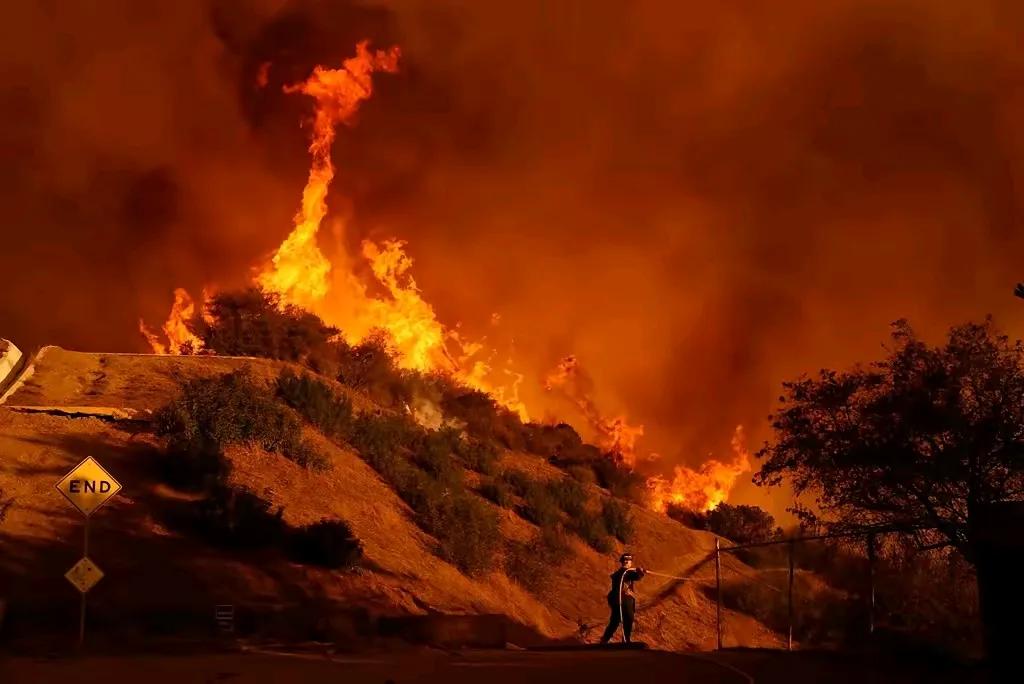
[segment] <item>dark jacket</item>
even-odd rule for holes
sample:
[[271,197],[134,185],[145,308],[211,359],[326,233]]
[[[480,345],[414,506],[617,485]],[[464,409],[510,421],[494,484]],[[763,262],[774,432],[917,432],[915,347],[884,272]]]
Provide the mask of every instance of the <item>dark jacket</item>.
[[641,568],[632,568],[627,570],[621,567],[611,574],[611,588],[607,598],[610,604],[618,605],[621,583],[621,595],[624,600],[628,598],[632,599],[635,594],[634,587],[635,582],[640,580],[645,576],[645,571]]

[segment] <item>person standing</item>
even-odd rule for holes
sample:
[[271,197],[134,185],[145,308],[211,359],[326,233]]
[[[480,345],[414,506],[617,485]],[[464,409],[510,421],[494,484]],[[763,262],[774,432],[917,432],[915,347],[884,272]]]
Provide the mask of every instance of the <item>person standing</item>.
[[643,568],[634,567],[634,560],[632,554],[625,553],[619,558],[620,566],[611,576],[612,585],[607,597],[610,610],[610,616],[609,623],[601,639],[602,644],[607,644],[621,624],[623,628],[624,642],[630,644],[635,614],[636,604],[634,583],[643,578],[646,572]]

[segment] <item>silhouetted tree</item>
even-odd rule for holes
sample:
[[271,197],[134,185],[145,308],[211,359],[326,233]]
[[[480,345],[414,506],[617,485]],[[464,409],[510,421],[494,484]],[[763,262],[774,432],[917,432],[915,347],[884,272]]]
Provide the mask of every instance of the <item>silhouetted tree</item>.
[[816,512],[800,510],[805,519],[824,518],[852,528],[898,527],[910,530],[933,529],[925,544],[956,547],[972,564],[976,560],[971,518],[986,504],[1024,498],[1024,346],[996,332],[991,320],[952,328],[944,345],[932,347],[917,338],[905,320],[893,324],[893,346],[883,360],[845,372],[824,370],[815,378],[802,378],[785,384],[781,407],[771,418],[776,437],[757,454],[765,460],[754,481],[765,486],[790,481],[797,495],[809,493],[817,496]]

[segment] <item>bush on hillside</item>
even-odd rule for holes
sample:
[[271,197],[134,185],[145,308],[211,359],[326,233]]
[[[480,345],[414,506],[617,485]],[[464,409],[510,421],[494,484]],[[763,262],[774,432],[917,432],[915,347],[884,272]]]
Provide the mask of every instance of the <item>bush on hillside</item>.
[[744,544],[768,541],[781,537],[781,531],[775,524],[774,518],[760,507],[749,505],[732,505],[722,502],[712,511],[702,512],[696,511],[677,504],[670,504],[666,512],[672,518],[690,528],[709,531],[726,538],[738,544]]
[[623,543],[631,542],[634,532],[634,527],[628,504],[612,499],[606,499],[602,504],[601,518],[606,531]]
[[530,481],[526,488],[523,496],[524,504],[521,510],[522,517],[543,528],[556,525],[561,522],[561,512],[558,503],[552,495],[550,489],[542,483],[535,481]]
[[646,494],[644,477],[622,464],[620,460],[610,455],[606,455],[590,462],[599,486],[605,489],[614,496],[636,502],[642,502]]
[[593,469],[588,466],[580,465],[574,465],[567,468],[568,474],[574,479],[584,485],[597,484],[597,479]]
[[593,513],[589,511],[584,511],[571,521],[571,530],[597,552],[607,553],[613,549],[612,541],[606,528],[602,516],[598,513]]
[[456,453],[467,467],[479,473],[486,475],[493,475],[497,472],[499,457],[498,450],[490,443],[471,437],[457,439],[455,446]]
[[532,593],[545,596],[552,576],[571,554],[569,540],[561,529],[556,527],[540,528],[530,542],[510,542],[506,551],[504,561],[504,570],[506,575]]
[[313,445],[302,440],[300,422],[292,412],[279,404],[267,388],[254,382],[248,370],[245,368],[216,377],[195,379],[183,383],[180,396],[155,413],[156,434],[168,438],[168,450],[164,463],[164,475],[172,484],[189,487],[201,487],[207,484],[224,481],[229,471],[229,464],[223,457],[223,449],[233,444],[253,443],[268,451],[279,453],[309,467],[318,467],[324,463]]
[[288,546],[289,556],[296,562],[309,565],[315,565],[333,569],[349,569],[359,564],[363,554],[363,545],[344,521],[323,519],[315,523],[292,530],[289,535]]
[[523,471],[515,469],[509,469],[502,472],[499,479],[508,486],[510,490],[520,497],[524,497],[533,483],[532,479]]
[[579,515],[584,509],[588,499],[586,492],[577,480],[565,478],[557,478],[548,482],[546,486],[548,492],[559,508],[572,518]]
[[277,380],[277,393],[288,405],[296,409],[312,424],[325,435],[331,437],[346,437],[352,429],[353,413],[351,401],[343,394],[335,392],[328,384],[306,373],[299,376],[289,369],[283,369]]
[[518,450],[523,448],[523,425],[517,414],[499,405],[489,394],[448,383],[443,388],[441,407],[444,414],[463,423],[467,433],[481,440],[498,443],[509,449]]
[[545,458],[554,459],[567,455],[577,448],[583,446],[582,438],[571,426],[565,423],[554,425],[531,423],[525,426],[524,432],[526,449],[530,452]]
[[338,335],[338,330],[327,325],[315,315],[297,307],[282,304],[278,295],[254,288],[240,291],[220,292],[213,295],[206,305],[206,317],[197,318],[192,324],[198,337],[203,341],[204,349],[221,355],[254,356],[293,361],[313,361],[321,364],[338,352],[332,348],[332,340]]
[[462,491],[432,498],[418,515],[426,530],[438,540],[440,556],[468,574],[478,574],[489,570],[493,565],[495,554],[502,540],[497,514],[479,500]]
[[481,485],[480,492],[483,497],[503,508],[512,508],[514,504],[514,499],[515,493],[506,481],[501,478],[492,478]]

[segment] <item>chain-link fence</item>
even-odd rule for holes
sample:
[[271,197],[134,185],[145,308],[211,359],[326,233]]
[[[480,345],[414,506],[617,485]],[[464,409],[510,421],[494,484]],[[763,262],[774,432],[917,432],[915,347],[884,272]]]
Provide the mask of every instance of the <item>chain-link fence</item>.
[[766,646],[773,641],[743,616],[750,616],[783,637],[782,648],[824,648],[857,645],[869,641],[896,641],[902,646],[940,648],[971,656],[981,653],[981,633],[973,568],[956,551],[922,544],[921,535],[888,531],[876,533],[813,535],[775,541],[731,546],[719,542],[715,554],[715,583],[706,590],[717,603],[716,640],[719,648]]

